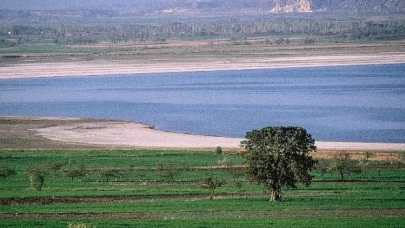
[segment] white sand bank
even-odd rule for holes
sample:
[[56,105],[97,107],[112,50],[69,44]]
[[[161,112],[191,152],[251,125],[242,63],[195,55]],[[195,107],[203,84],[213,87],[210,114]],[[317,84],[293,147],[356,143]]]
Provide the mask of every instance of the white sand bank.
[[302,67],[329,66],[360,65],[371,64],[388,64],[405,63],[405,54],[387,53],[376,55],[355,55],[315,56],[293,57],[255,58],[250,58],[232,59],[228,61],[181,62],[172,62],[168,61],[150,62],[142,62],[139,60],[121,60],[107,61],[103,60],[70,62],[19,64],[8,66],[0,67],[0,79],[47,77],[76,76],[82,76],[124,74],[155,73],[180,72],[210,71],[225,70],[262,69]]
[[[210,149],[219,146],[225,149],[239,150],[239,144],[244,139],[240,138],[216,137],[212,136],[194,135],[162,131],[153,129],[150,125],[131,122],[108,122],[98,121],[91,123],[80,123],[68,124],[45,128],[40,129],[36,129],[39,135],[48,139],[66,142],[71,142],[112,146],[125,146],[137,148],[164,148],[193,149]],[[405,143],[370,143],[348,142],[315,142],[319,150],[343,150],[398,151],[405,150]]]

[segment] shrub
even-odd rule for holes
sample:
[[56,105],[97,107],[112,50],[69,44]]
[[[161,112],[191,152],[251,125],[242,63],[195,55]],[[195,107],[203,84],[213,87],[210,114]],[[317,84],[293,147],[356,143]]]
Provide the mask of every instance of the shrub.
[[225,181],[221,180],[216,179],[218,178],[213,178],[212,176],[208,175],[203,179],[201,187],[210,190],[210,199],[213,199],[215,191],[216,188],[221,187],[224,183],[225,185]]
[[41,191],[45,183],[45,171],[40,167],[31,167],[26,170],[26,173],[29,177],[31,187],[35,188],[37,191]]
[[4,179],[12,175],[16,175],[16,171],[8,166],[9,165],[0,165],[0,177],[2,177]]
[[217,146],[215,150],[215,153],[221,155],[222,155],[223,151],[221,147],[219,146]]
[[171,181],[174,181],[174,176],[180,173],[181,173],[182,169],[178,168],[179,167],[174,167],[173,165],[162,162],[159,162],[156,169],[161,177],[168,178],[170,182]]

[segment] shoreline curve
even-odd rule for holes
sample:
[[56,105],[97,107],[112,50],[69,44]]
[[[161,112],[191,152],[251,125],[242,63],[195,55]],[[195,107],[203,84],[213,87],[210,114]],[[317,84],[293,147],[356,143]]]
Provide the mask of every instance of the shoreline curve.
[[[158,130],[147,124],[127,121],[113,121],[93,120],[88,122],[83,122],[64,124],[36,129],[32,129],[40,136],[52,140],[70,143],[79,143],[110,146],[122,146],[135,148],[158,149],[212,149],[219,146],[227,150],[240,150],[240,143],[244,138],[237,138],[214,136],[210,136],[180,133]],[[332,142],[316,141],[317,150],[327,150],[368,151],[405,151],[405,143],[375,143],[353,142]]]

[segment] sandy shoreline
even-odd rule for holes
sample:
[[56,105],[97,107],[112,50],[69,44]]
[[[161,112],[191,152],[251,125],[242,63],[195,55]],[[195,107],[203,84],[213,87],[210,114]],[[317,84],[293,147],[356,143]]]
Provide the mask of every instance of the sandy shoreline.
[[104,60],[63,62],[54,63],[50,62],[44,63],[26,63],[0,67],[0,79],[25,78],[48,77],[77,76],[88,76],[103,75],[126,74],[160,73],[177,72],[213,71],[224,70],[270,69],[277,68],[306,67],[333,66],[357,65],[380,64],[392,64],[405,63],[405,54],[391,53],[381,53],[383,54],[361,55],[306,56],[296,57],[253,58],[241,58],[218,61],[210,61],[192,62],[155,61],[142,62],[139,60],[120,60],[108,61]]
[[[39,135],[48,139],[66,142],[82,143],[111,146],[125,146],[137,148],[143,148],[182,149],[212,149],[218,146],[228,150],[240,150],[239,144],[244,138],[233,138],[186,134],[156,130],[150,125],[132,122],[120,121],[93,121],[95,122],[65,124],[38,129],[34,129]],[[381,151],[398,151],[405,150],[405,143],[371,143],[349,142],[315,142],[319,150],[345,150],[356,151],[360,150]]]

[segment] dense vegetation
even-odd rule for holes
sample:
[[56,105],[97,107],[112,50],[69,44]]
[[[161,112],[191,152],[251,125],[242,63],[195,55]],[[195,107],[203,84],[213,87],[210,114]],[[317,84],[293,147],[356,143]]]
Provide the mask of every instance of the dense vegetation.
[[[311,187],[299,185],[297,190],[284,188],[284,200],[280,203],[269,203],[266,189],[262,186],[253,185],[244,177],[243,160],[238,154],[222,153],[218,152],[188,151],[14,151],[0,153],[1,167],[16,171],[13,175],[9,175],[0,179],[0,216],[1,224],[7,227],[32,227],[36,226],[57,227],[77,227],[82,224],[91,227],[153,226],[199,227],[240,227],[245,225],[260,227],[272,226],[295,227],[323,227],[327,225],[335,227],[397,227],[405,222],[404,190],[405,178],[404,166],[400,161],[382,162],[366,160],[373,155],[365,154],[362,172],[352,172],[344,181],[340,181],[340,176],[333,173],[325,173],[320,169],[311,173],[314,177]],[[33,167],[43,171],[44,181],[41,191],[30,184],[30,171]],[[210,200],[210,189],[205,189],[207,176],[224,183],[215,189],[214,199]],[[81,171],[81,174],[73,177],[68,175],[71,170]],[[173,171],[173,176],[167,175]]]
[[164,43],[169,39],[240,39],[252,37],[269,37],[269,43],[277,44],[274,40],[281,38],[312,37],[318,41],[339,42],[344,42],[360,40],[395,40],[404,39],[405,29],[405,19],[400,18],[369,20],[352,18],[334,19],[311,17],[265,17],[247,18],[243,18],[194,19],[169,19],[132,22],[118,23],[83,23],[79,24],[75,23],[37,23],[33,24],[5,23],[0,24],[0,48],[10,47],[20,45],[34,43],[51,43],[63,45],[88,45],[102,42],[121,43]]

